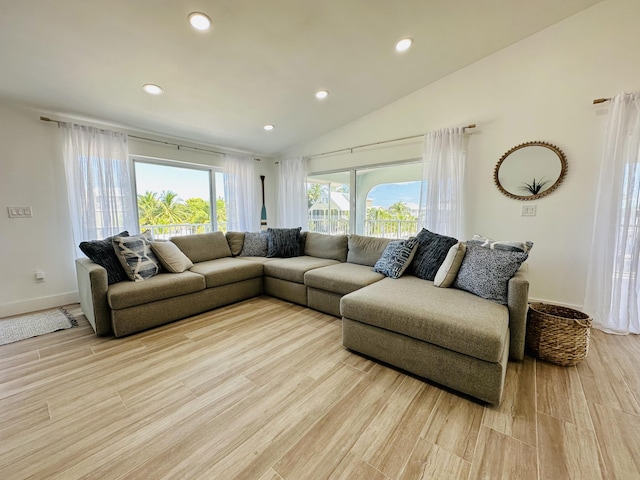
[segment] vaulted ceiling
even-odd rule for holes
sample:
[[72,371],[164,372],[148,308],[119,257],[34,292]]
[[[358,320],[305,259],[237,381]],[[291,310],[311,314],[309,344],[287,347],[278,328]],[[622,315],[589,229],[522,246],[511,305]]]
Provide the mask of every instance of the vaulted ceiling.
[[[599,0],[238,0],[27,0],[0,0],[0,98],[38,108],[44,113],[100,122],[135,130],[265,155],[274,155],[287,148],[315,138],[398,99],[461,68],[591,6]],[[212,18],[212,28],[204,32],[192,29],[187,20],[188,13],[200,11]],[[411,36],[413,48],[401,54],[394,50],[397,40]],[[161,86],[164,93],[153,97],[140,88],[149,82]],[[322,88],[330,91],[327,98],[319,101],[313,94]],[[274,124],[273,131],[264,131],[264,124]]]

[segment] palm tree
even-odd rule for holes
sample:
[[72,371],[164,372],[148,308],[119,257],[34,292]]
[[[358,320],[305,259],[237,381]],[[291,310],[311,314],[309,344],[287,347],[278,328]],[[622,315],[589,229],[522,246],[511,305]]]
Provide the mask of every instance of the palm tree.
[[159,204],[161,211],[161,224],[178,224],[186,222],[186,215],[183,207],[181,206],[185,203],[179,198],[177,193],[169,190],[164,190],[159,197]]
[[144,194],[138,196],[137,200],[138,206],[139,223],[141,226],[146,225],[152,225],[156,224],[159,218],[160,209],[159,205],[158,194],[147,190]]
[[390,214],[392,219],[397,220],[415,220],[415,217],[411,215],[411,212],[409,208],[405,203],[398,201],[388,207],[388,211]]

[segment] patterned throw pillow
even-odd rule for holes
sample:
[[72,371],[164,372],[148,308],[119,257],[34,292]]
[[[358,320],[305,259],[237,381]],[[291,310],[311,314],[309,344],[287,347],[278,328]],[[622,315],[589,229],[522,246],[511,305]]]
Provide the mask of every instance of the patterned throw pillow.
[[244,237],[244,242],[240,256],[251,256],[266,257],[268,250],[268,234],[264,230],[259,232],[245,232]]
[[423,228],[416,236],[419,242],[413,263],[413,272],[415,276],[427,280],[434,280],[438,270],[444,261],[451,247],[459,242],[455,238],[442,235],[431,232]]
[[268,246],[267,257],[278,257],[285,258],[294,257],[302,255],[303,250],[301,240],[301,227],[295,228],[268,228]]
[[508,282],[528,257],[528,253],[507,251],[498,249],[491,249],[467,243],[466,252],[453,286],[501,304],[507,304]]
[[388,244],[379,260],[374,264],[374,271],[383,274],[388,277],[397,279],[402,275],[410,264],[415,254],[418,247],[418,238],[412,237],[407,240],[399,241],[393,241]]
[[478,245],[486,248],[503,250],[508,251],[517,251],[527,253],[530,251],[533,246],[533,242],[529,241],[509,241],[495,240],[479,235],[474,235],[473,239],[469,240],[467,243]]
[[[79,244],[80,249],[90,260],[106,269],[108,278],[109,285],[128,279],[127,274],[123,268],[114,250],[112,242],[113,237],[109,237],[103,240],[84,241]],[[130,236],[128,231],[123,231],[115,236],[122,237]]]
[[159,262],[152,250],[151,245],[151,236],[147,231],[139,235],[126,237],[115,236],[112,241],[114,249],[123,267],[127,273],[129,279],[136,281],[142,281],[152,277],[159,272]]

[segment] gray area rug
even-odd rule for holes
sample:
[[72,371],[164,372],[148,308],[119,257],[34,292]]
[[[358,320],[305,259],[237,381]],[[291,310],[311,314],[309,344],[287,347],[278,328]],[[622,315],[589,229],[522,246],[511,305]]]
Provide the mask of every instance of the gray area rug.
[[68,328],[77,327],[78,325],[74,317],[63,308],[57,308],[48,310],[6,319],[0,319],[0,345],[2,345]]

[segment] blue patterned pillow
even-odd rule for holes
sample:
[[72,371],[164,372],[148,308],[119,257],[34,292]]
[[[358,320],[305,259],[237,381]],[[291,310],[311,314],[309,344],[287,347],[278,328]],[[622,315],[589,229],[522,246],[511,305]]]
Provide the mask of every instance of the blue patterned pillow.
[[[113,237],[109,237],[102,240],[84,241],[79,244],[80,249],[90,260],[106,269],[108,278],[109,285],[125,280],[129,280],[127,274],[123,268],[116,254],[112,243]],[[122,237],[129,236],[128,231],[123,231],[115,236]]]
[[129,278],[134,281],[142,281],[152,277],[158,273],[160,268],[160,264],[151,247],[151,236],[147,231],[139,235],[126,237],[115,236],[112,241],[114,250],[127,274]]
[[240,256],[255,256],[266,257],[268,252],[268,234],[264,230],[259,232],[246,232],[244,235],[244,242]]
[[379,260],[374,264],[374,271],[383,274],[388,277],[397,279],[402,275],[410,264],[416,252],[418,245],[418,238],[412,237],[407,240],[399,241],[393,241],[388,244]]
[[466,252],[453,286],[501,304],[507,305],[508,282],[528,257],[528,253],[493,249],[467,243]]
[[268,228],[268,246],[267,257],[277,257],[286,258],[300,256],[303,252],[303,246],[301,240],[301,227],[295,228]]
[[427,280],[434,280],[438,270],[444,261],[451,247],[459,242],[455,238],[433,233],[424,228],[417,234],[418,244],[418,248],[415,255],[413,263],[413,274],[418,277]]

